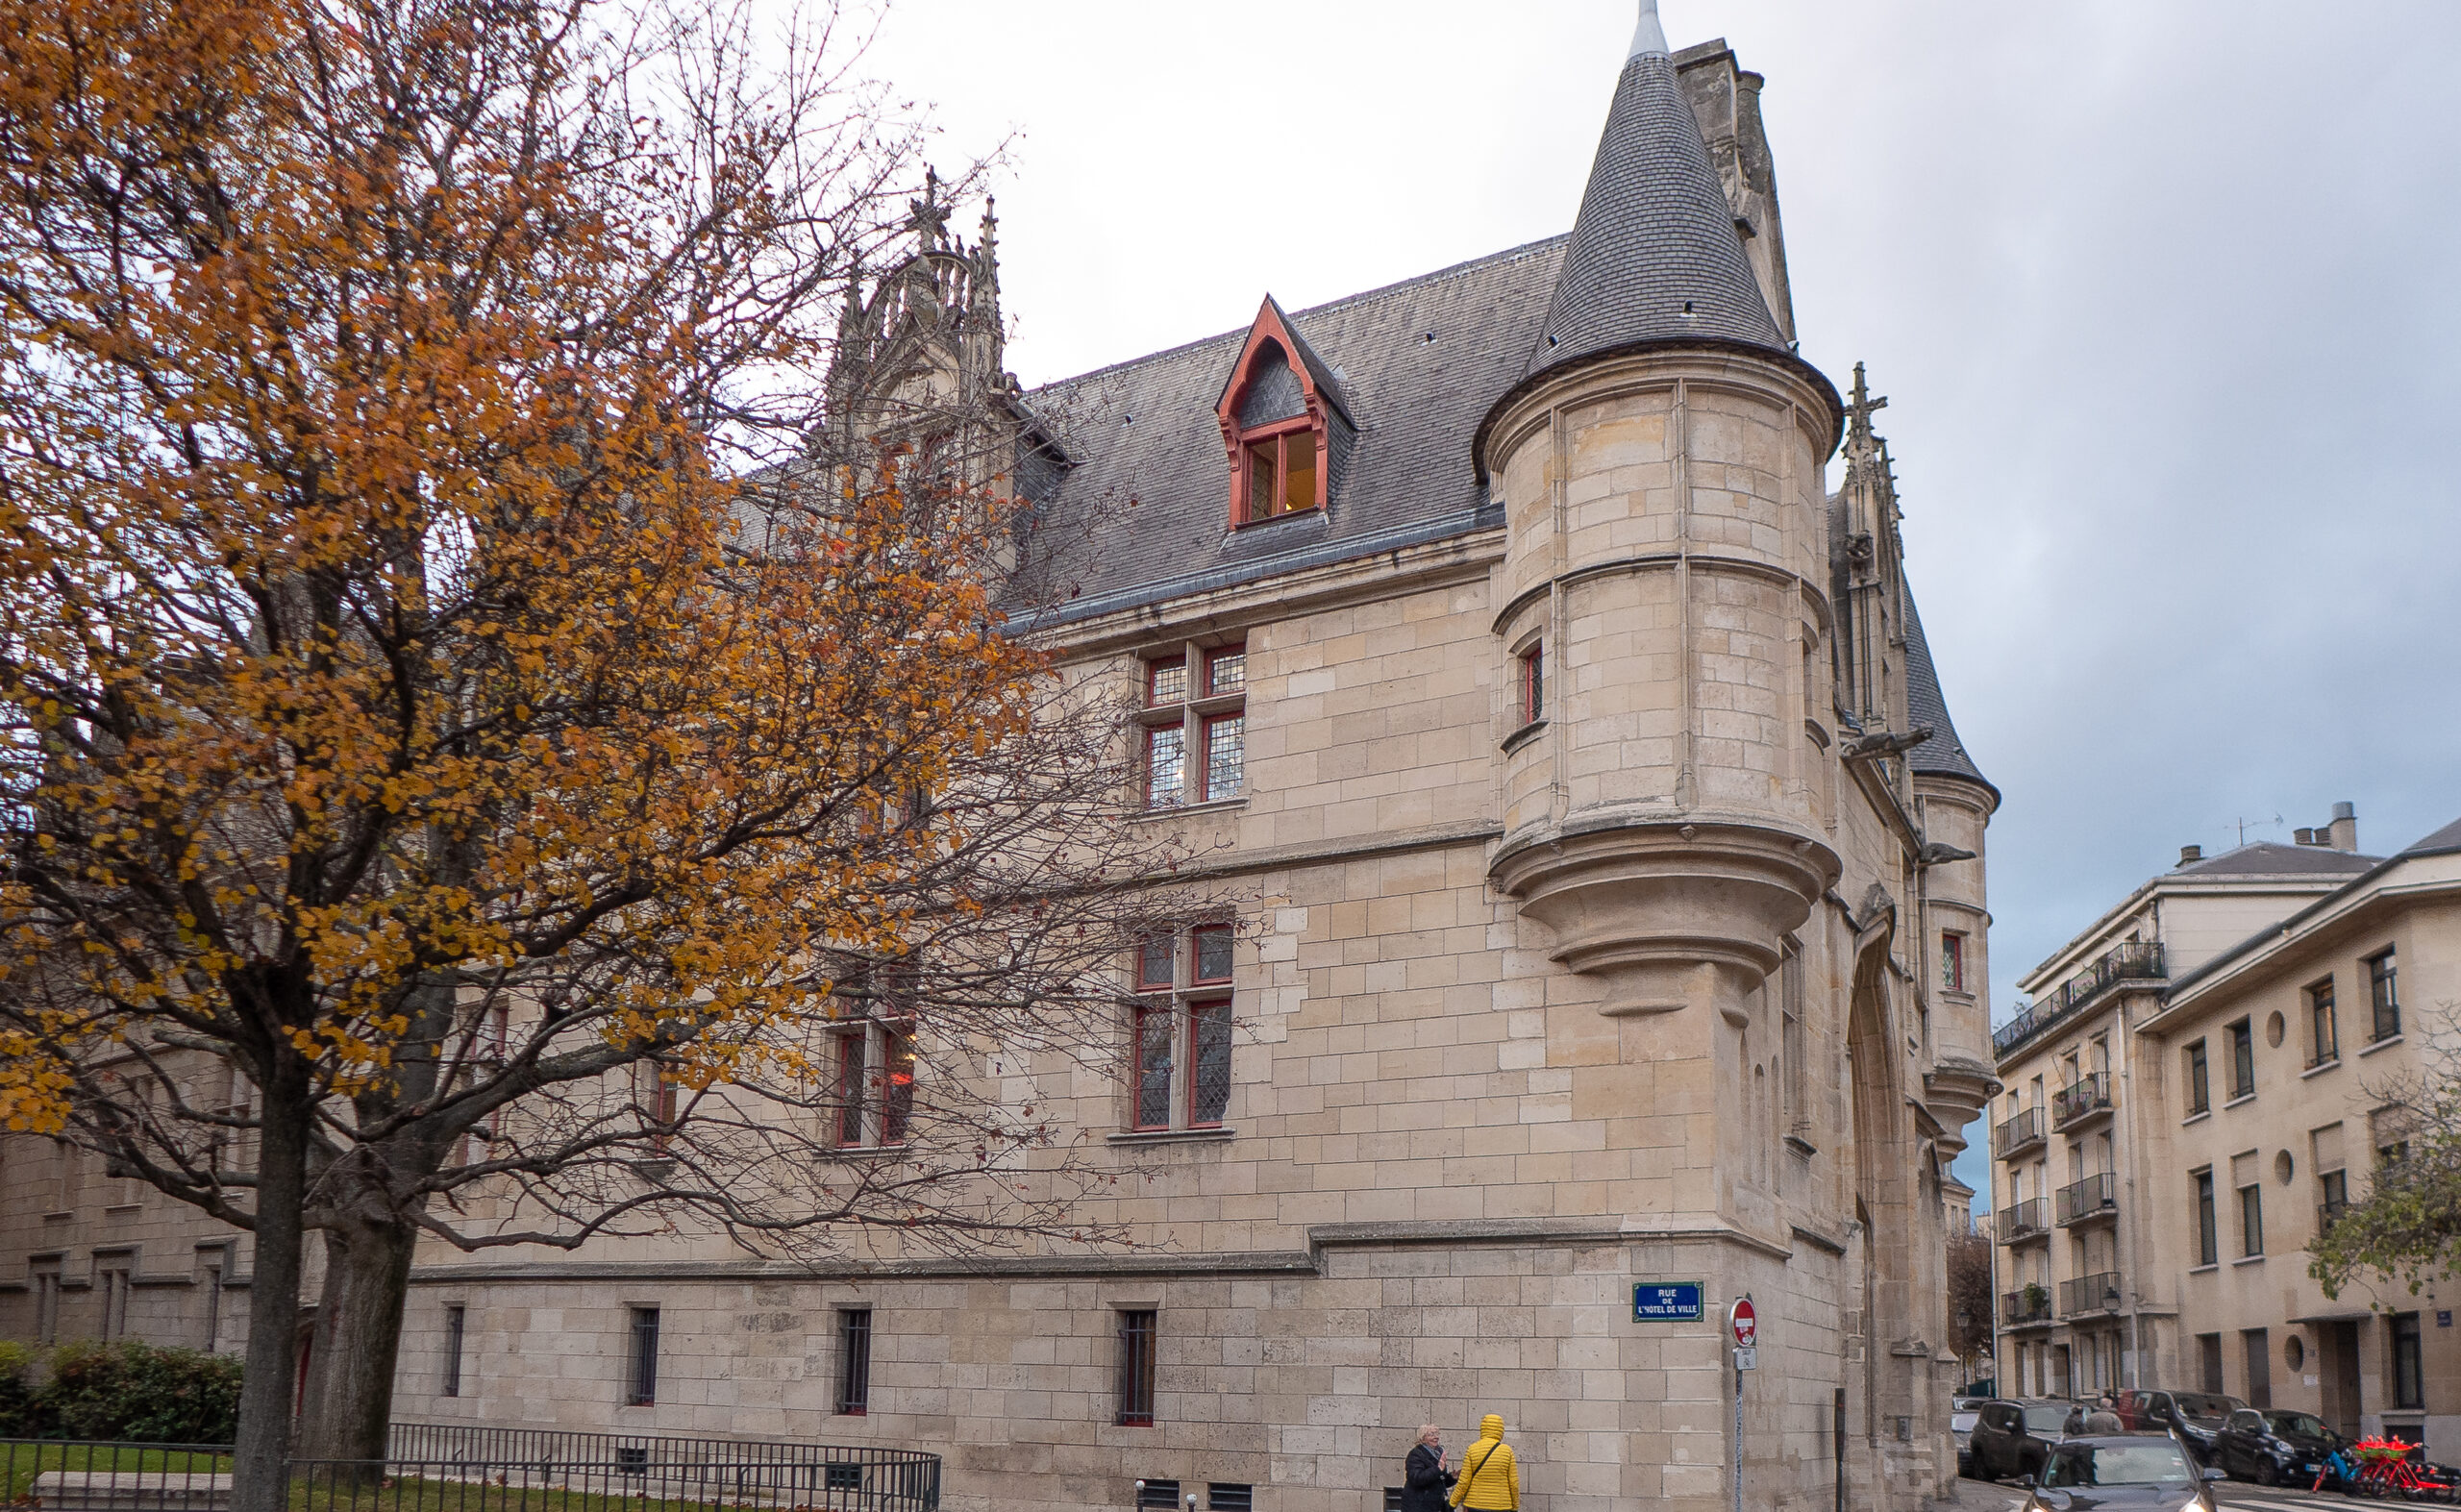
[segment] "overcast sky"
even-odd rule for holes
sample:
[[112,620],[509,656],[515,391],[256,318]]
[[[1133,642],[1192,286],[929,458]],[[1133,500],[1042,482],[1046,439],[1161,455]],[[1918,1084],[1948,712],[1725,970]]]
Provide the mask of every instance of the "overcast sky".
[[[2385,852],[2461,815],[2461,533],[2451,444],[2461,426],[2461,6],[2453,0],[1662,0],[1676,48],[1722,35],[1761,74],[1803,352],[1844,388],[1858,359],[1892,403],[1878,420],[1899,460],[1911,573],[1958,731],[2005,801],[1990,830],[1994,1021],[2013,1011],[2016,979],[2191,842],[2212,851],[2324,822],[2338,799],[2357,804],[2363,850]],[[875,48],[872,70],[936,113],[947,165],[1011,142],[998,180],[1011,365],[1030,385],[1244,325],[1267,290],[1298,309],[1569,230],[1633,22],[1631,0],[1249,0],[1235,8],[1132,0],[901,0]],[[1981,1187],[1980,1128],[1960,1174]]]

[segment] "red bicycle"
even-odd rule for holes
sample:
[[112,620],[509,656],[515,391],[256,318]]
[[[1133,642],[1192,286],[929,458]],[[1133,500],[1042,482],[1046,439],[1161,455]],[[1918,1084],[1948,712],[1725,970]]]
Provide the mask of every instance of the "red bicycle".
[[2408,1458],[2417,1446],[2394,1440],[2377,1438],[2360,1440],[2350,1446],[2350,1452],[2361,1462],[2354,1477],[2344,1484],[2347,1494],[2383,1498],[2393,1498],[2421,1502],[2450,1502],[2456,1499],[2456,1488],[2451,1479],[2441,1473],[2441,1467],[2417,1465]]

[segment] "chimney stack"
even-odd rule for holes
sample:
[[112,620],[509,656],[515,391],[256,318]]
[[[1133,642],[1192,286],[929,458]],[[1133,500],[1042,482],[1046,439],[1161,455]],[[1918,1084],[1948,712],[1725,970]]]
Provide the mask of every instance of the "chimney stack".
[[2301,828],[2295,830],[2295,842],[2299,847],[2312,847],[2319,844],[2316,831],[2312,829]]
[[2354,855],[2358,850],[2357,826],[2353,803],[2341,802],[2334,805],[2331,822],[2325,833],[2325,842],[2333,849]]
[[2185,845],[2180,849],[2178,865],[2182,867],[2201,860],[2202,856],[2200,845]]

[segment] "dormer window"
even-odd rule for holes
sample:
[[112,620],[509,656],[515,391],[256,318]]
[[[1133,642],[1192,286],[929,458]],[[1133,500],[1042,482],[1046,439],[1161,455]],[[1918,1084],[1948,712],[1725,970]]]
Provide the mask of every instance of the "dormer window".
[[1337,437],[1346,445],[1355,432],[1333,374],[1299,336],[1278,306],[1268,298],[1226,384],[1217,413],[1230,460],[1230,524],[1234,530],[1330,505]]
[[1280,514],[1319,508],[1320,443],[1314,426],[1304,420],[1241,435],[1245,460],[1242,496],[1239,502],[1239,523],[1255,524]]

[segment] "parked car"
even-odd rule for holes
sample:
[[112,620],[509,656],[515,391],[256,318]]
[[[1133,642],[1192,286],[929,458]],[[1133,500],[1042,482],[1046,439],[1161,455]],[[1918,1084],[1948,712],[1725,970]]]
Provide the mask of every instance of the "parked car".
[[2120,1509],[2157,1508],[2164,1512],[2218,1512],[2208,1481],[2222,1478],[2221,1471],[2198,1466],[2175,1438],[2148,1434],[2072,1438],[2053,1447],[2043,1471],[2026,1504],[2026,1512],[2116,1512]]
[[1960,1476],[1973,1476],[1975,1473],[1970,1438],[1978,1417],[1978,1406],[1968,1406],[1952,1401],[1951,1429],[1956,1448],[1957,1473]]
[[2213,1464],[2214,1438],[2232,1413],[2249,1405],[2235,1397],[2211,1393],[2142,1389],[2118,1392],[2116,1413],[2129,1432],[2176,1431],[2203,1464]]
[[2311,1486],[2324,1459],[2343,1442],[2341,1436],[2312,1414],[2296,1411],[2243,1408],[2232,1411],[2214,1437],[2214,1464],[2234,1478],[2251,1479],[2264,1486],[2287,1483]]
[[2029,1479],[2037,1475],[2072,1425],[2080,1426],[2084,1408],[2075,1401],[2052,1399],[1986,1401],[1976,1410],[1976,1421],[1968,1440],[1975,1474],[1978,1478],[1993,1479],[2014,1476]]

